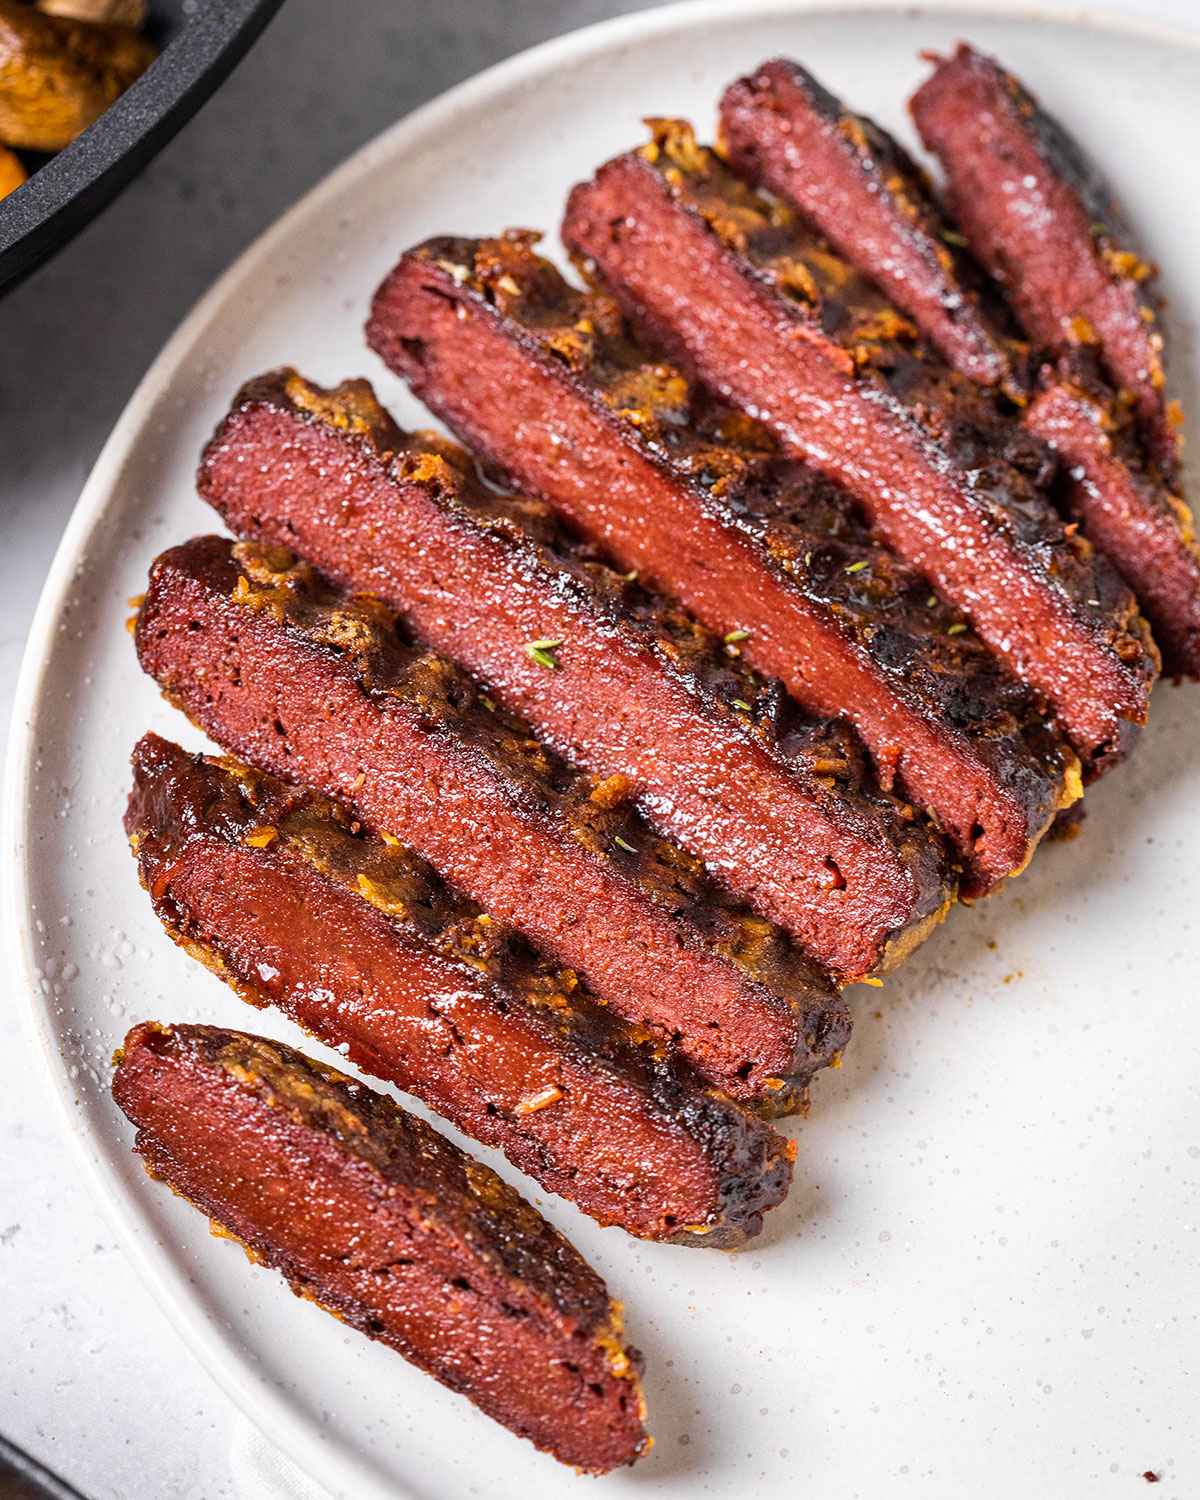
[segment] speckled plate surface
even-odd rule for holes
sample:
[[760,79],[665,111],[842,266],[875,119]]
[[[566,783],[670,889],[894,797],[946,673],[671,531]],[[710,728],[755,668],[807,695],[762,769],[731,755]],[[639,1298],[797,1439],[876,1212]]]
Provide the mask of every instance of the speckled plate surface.
[[[1161,1473],[1163,1497],[1200,1494],[1200,1018],[1195,974],[1200,873],[1200,691],[1162,686],[1137,760],[1089,793],[1085,834],[1044,851],[1011,890],[955,917],[884,990],[859,991],[857,1035],[842,1072],[820,1079],[800,1143],[795,1192],[757,1244],[736,1255],[638,1245],[551,1199],[543,1207],[607,1276],[646,1355],[655,1452],[636,1470],[602,1481],[606,1495],[888,1497],[1114,1497],[1141,1492],[1143,1470]],[[776,52],[794,53],[850,101],[910,138],[901,106],[922,71],[916,52],[965,36],[1006,58],[1104,161],[1171,293],[1176,388],[1200,428],[1195,246],[1200,240],[1200,49],[1166,33],[981,9],[750,4],[665,9],[573,35],[502,65],[392,128],[301,202],[221,279],[162,353],[120,421],[82,496],[45,590],[19,688],[7,793],[11,1002],[27,1008],[54,1092],[129,1255],[188,1343],[263,1430],[339,1497],[569,1496],[587,1486],[385,1351],[350,1333],[208,1234],[203,1219],[144,1178],[106,1089],[109,1053],[136,1018],[203,1019],[299,1039],[278,1017],[250,1012],[163,937],[140,890],[120,829],[130,747],[146,727],[199,743],[137,671],[123,619],[156,551],[215,524],[191,487],[198,449],[243,377],[288,360],[323,382],[366,373],[405,423],[428,420],[361,344],[367,296],[403,246],[434,231],[486,232],[510,223],[554,228],[565,189],[605,157],[639,139],[643,114],[683,113],[708,126],[722,84]]]

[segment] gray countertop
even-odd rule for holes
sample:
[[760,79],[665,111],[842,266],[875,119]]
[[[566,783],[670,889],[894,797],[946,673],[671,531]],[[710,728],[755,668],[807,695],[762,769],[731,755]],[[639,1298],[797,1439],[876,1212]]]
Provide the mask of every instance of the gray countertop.
[[[195,300],[246,245],[303,191],[379,130],[451,85],[540,40],[644,5],[635,0],[441,0],[434,6],[363,0],[341,9],[316,0],[291,0],[223,89],[108,212],[0,305],[0,418],[4,463],[0,505],[4,542],[0,559],[0,725],[7,727],[12,688],[28,623],[58,537],[101,445],[147,366]],[[0,1116],[5,1147],[0,1165],[0,1346],[7,1352],[0,1375],[0,1429],[97,1500],[215,1500],[236,1494],[230,1463],[231,1407],[145,1298],[78,1175],[36,1064],[22,1064],[27,1043],[16,994],[0,1016],[0,1042],[7,1064]],[[1128,0],[1104,8],[1199,25],[1194,0]]]

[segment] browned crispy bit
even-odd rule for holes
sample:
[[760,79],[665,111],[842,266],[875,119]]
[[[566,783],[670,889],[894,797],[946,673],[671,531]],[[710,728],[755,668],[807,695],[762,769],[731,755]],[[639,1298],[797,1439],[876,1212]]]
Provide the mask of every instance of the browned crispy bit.
[[482,679],[495,697],[527,718],[542,739],[637,802],[651,822],[707,863],[733,892],[791,932],[811,956],[847,981],[886,967],[931,929],[950,895],[940,842],[908,808],[872,789],[855,738],[844,723],[807,719],[743,662],[744,630],[713,636],[677,607],[599,563],[538,501],[500,494],[476,480],[464,452],[443,440],[400,432],[364,381],[324,391],[289,370],[260,378],[245,386],[205,451],[200,490],[236,534],[291,545],[340,585],[369,591],[400,612],[425,640]]
[[650,1030],[733,1096],[792,1109],[813,1072],[835,1060],[849,1035],[849,1014],[829,982],[776,928],[720,893],[699,862],[655,835],[629,805],[593,796],[594,781],[553,756],[520,720],[485,702],[465,672],[413,642],[379,601],[334,590],[282,549],[209,537],[167,551],[155,563],[134,634],[140,661],[169,697],[225,748],[260,769],[342,800],[361,821],[397,836],[490,915],[519,929],[561,965],[579,971],[614,1012]]
[[500,240],[432,240],[408,253],[376,294],[368,332],[373,346],[470,445],[526,487],[543,496],[624,568],[679,598],[715,632],[733,632],[744,660],[775,676],[813,713],[848,715],[868,743],[880,778],[935,814],[963,859],[965,892],[976,896],[1022,866],[1056,810],[1079,794],[1078,763],[1047,724],[1045,706],[1002,669],[962,618],[874,535],[848,491],[785,457],[763,427],[711,402],[675,367],[634,340],[610,297],[576,290],[532,248],[531,236],[514,233]]
[[503,1150],[514,1164],[600,1221],[646,1238],[725,1249],[760,1230],[763,1212],[783,1201],[791,1178],[789,1144],[766,1124],[705,1086],[646,1037],[638,1038],[591,995],[575,973],[543,960],[508,928],[453,892],[397,838],[353,829],[349,815],[333,802],[230,761],[193,754],[148,733],[133,752],[134,782],[125,821],[144,887],[169,934],[254,1006],[274,1006],[360,1067],[414,1095],[476,1139]]
[[1047,364],[1037,378],[1041,357],[1021,341],[1008,309],[965,252],[966,238],[942,215],[924,175],[894,139],[870,121],[851,114],[798,65],[776,60],[730,87],[722,103],[722,129],[726,154],[740,170],[786,199],[813,222],[846,258],[912,316],[920,331],[954,368],[985,386],[1000,385],[1024,412],[1024,426],[1055,450],[1069,472],[1057,483],[1073,516],[1134,588],[1170,672],[1193,674],[1200,668],[1200,569],[1189,514],[1183,500],[1142,452],[1127,404],[1105,389],[1092,351],[1078,350],[1058,368]]
[[20,0],[0,0],[0,143],[37,151],[56,151],[68,145],[144,72],[156,56],[154,46],[131,27],[95,24],[44,13]]
[[1099,764],[1120,753],[1144,718],[1159,659],[1131,590],[1081,536],[1068,534],[1042,490],[1051,468],[1046,448],[1011,421],[991,396],[944,364],[918,337],[914,326],[779,199],[767,199],[737,177],[680,121],[659,121],[649,146],[611,161],[572,194],[563,231],[570,249],[617,293],[655,339],[683,356],[711,389],[768,423],[785,447],[852,489],[883,536],[972,621],[983,640],[1050,702],[1083,756]]
[[390,1347],[518,1435],[574,1467],[598,1474],[635,1461],[650,1447],[640,1384],[641,1355],[625,1342],[620,1309],[601,1280],[564,1237],[497,1175],[380,1093],[275,1041],[210,1026],[140,1023],[130,1031],[115,1059],[112,1096],[136,1128],[135,1149],[149,1172],[210,1217],[215,1233],[241,1242],[252,1262],[281,1271],[298,1297],[314,1302],[349,1326]]

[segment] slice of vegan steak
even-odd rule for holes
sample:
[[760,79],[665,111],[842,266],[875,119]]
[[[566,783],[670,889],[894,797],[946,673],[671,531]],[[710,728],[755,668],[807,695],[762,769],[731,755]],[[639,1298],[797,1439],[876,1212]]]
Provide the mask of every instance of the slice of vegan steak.
[[1024,424],[1053,448],[1064,462],[1067,504],[1086,527],[1089,537],[1114,560],[1137,594],[1163,656],[1164,670],[1176,676],[1200,677],[1200,556],[1191,511],[1173,483],[1147,462],[1129,409],[1099,377],[1091,351],[1075,351],[1047,370],[1042,389],[1030,405]]
[[1134,588],[1171,672],[1194,675],[1200,670],[1200,566],[1187,505],[1143,455],[1123,403],[1117,402],[1092,369],[1092,351],[1073,351],[1060,372],[1046,366],[1037,398],[1029,405],[1038,357],[1020,342],[1006,309],[961,248],[963,237],[941,214],[922,172],[893,139],[870,121],[852,115],[797,64],[775,60],[729,88],[722,103],[722,132],[728,156],[739,170],[784,198],[815,224],[847,259],[913,318],[920,332],[956,370],[986,386],[1000,384],[1025,408],[1024,428],[1049,443],[1076,477],[1065,482],[1070,508],[1086,527],[1088,538],[1104,552]]
[[990,58],[963,44],[950,59],[935,59],[935,70],[909,103],[919,134],[946,171],[949,204],[976,254],[1006,290],[1024,326],[1036,342],[1057,353],[1079,345],[1096,347],[1114,383],[1132,397],[1157,460],[1169,470],[1178,458],[1174,413],[1164,398],[1163,340],[1152,285],[1154,270],[1131,246],[1129,232],[1106,186],[1073,139],[1015,79]]
[[710,1090],[650,1043],[636,1041],[571,973],[540,959],[506,928],[452,892],[411,851],[358,827],[336,804],[230,761],[193,754],[148,733],[133,751],[134,783],[125,821],[144,885],[167,932],[255,1006],[272,1005],[363,1069],[412,1093],[477,1140],[502,1150],[516,1166],[601,1221],[642,1237],[703,1246],[732,1246],[760,1231],[763,1212],[783,1201],[791,1176],[789,1144],[762,1121]]
[[707,1078],[741,1099],[766,1097],[785,1109],[813,1072],[837,1058],[850,1030],[846,1008],[827,981],[774,926],[721,896],[698,862],[654,835],[606,781],[593,781],[550,755],[522,723],[483,699],[465,672],[402,636],[394,616],[375,600],[334,590],[282,549],[207,537],[167,551],[154,564],[134,635],[141,663],[168,697],[226,749],[267,772],[341,800],[362,820],[401,839],[490,915],[517,928],[561,964],[580,971],[615,1012],[675,1046]]
[[382,1094],[275,1041],[210,1026],[143,1022],[131,1029],[115,1059],[113,1098],[137,1129],[134,1146],[148,1171],[211,1218],[215,1231],[242,1243],[251,1261],[282,1272],[296,1294],[399,1353],[518,1435],[577,1468],[598,1474],[634,1461],[649,1448],[639,1376],[642,1357],[625,1343],[620,1312],[602,1281],[564,1237],[498,1176]]
[[1078,795],[1078,763],[1045,723],[1045,709],[1007,673],[922,577],[877,542],[848,493],[781,455],[766,431],[737,413],[710,406],[680,371],[632,340],[611,298],[575,290],[519,233],[496,241],[435,240],[408,253],[376,294],[369,329],[371,344],[460,435],[523,486],[541,495],[623,567],[678,598],[714,631],[734,633],[746,661],[775,677],[813,713],[848,715],[868,744],[881,779],[936,815],[964,860],[964,893],[977,896],[1022,866],[1057,809]]
[[984,641],[1049,701],[1085,758],[1102,761],[1121,752],[1133,728],[1144,722],[1158,658],[1130,589],[1081,536],[1068,534],[1040,488],[1048,470],[1046,448],[1002,415],[996,401],[943,363],[916,335],[915,327],[809,229],[790,207],[750,189],[678,121],[658,121],[651,145],[611,161],[571,195],[563,233],[569,247],[611,286],[656,339],[685,356],[705,385],[771,426],[785,447],[851,489],[885,539],[965,612]]
[[730,86],[720,101],[720,130],[723,154],[738,172],[794,205],[845,259],[871,280],[907,315],[950,366],[983,387],[1021,386],[1025,352],[995,326],[981,289],[957,248],[962,237],[938,210],[922,171],[897,141],[868,118],[854,114],[797,62],[774,58]]
[[683,613],[603,566],[552,522],[547,506],[485,488],[471,473],[467,454],[438,438],[402,434],[363,381],[324,391],[291,372],[278,372],[247,384],[204,453],[199,489],[236,534],[291,545],[337,584],[372,593],[400,612],[423,639],[485,681],[490,692],[529,721],[545,743],[597,775],[625,777],[650,821],[705,862],[731,890],[791,933],[818,962],[848,980],[891,965],[930,931],[950,897],[939,842],[907,809],[871,790],[854,737],[843,724],[807,721],[739,661],[737,641],[722,643]]

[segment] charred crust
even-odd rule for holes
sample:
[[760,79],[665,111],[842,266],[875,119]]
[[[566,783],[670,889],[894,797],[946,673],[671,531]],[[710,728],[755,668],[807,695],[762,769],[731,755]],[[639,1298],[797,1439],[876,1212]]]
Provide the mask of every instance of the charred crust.
[[1017,79],[992,58],[961,42],[952,58],[933,58],[935,71],[909,103],[923,141],[941,159],[949,180],[951,202],[979,244],[976,249],[1009,293],[1026,322],[1037,322],[1042,315],[1030,311],[1045,298],[1023,295],[1029,272],[1028,251],[983,231],[959,180],[963,147],[946,138],[939,115],[976,90],[990,118],[1000,123],[992,150],[1000,160],[1027,146],[1045,178],[1036,188],[1042,193],[1064,190],[1053,217],[1076,241],[1078,254],[1102,280],[1123,293],[1128,327],[1095,330],[1090,321],[1091,295],[1069,307],[1045,308],[1056,319],[1069,317],[1069,331],[1036,329],[1051,355],[1063,355],[1071,347],[1098,346],[1114,381],[1137,407],[1146,444],[1168,478],[1174,478],[1181,453],[1175,419],[1164,397],[1165,369],[1159,320],[1163,305],[1156,289],[1157,268],[1139,255],[1123,215],[1103,177],[1074,138]]
[[143,1023],[131,1031],[123,1043],[121,1068],[132,1067],[141,1049],[168,1060],[185,1058],[213,1076],[217,1086],[239,1090],[301,1130],[329,1138],[340,1153],[361,1164],[380,1179],[385,1197],[390,1184],[415,1195],[423,1202],[436,1203],[455,1232],[468,1241],[476,1234],[499,1271],[526,1283],[560,1312],[594,1328],[605,1319],[608,1301],[576,1251],[516,1191],[484,1165],[474,1162],[421,1119],[348,1075],[317,1062],[289,1046],[253,1035],[208,1025]]
[[1192,512],[1176,483],[1148,457],[1132,408],[1104,380],[1094,350],[1075,350],[1042,368],[1040,387],[1025,420],[1059,453],[1062,463],[1054,494],[1060,510],[1082,522],[1134,588],[1154,639],[1146,644],[1146,657],[1151,659],[1155,643],[1161,652],[1164,672],[1179,677],[1200,677],[1200,552]]
[[[909,441],[925,475],[951,474],[956,503],[980,535],[997,538],[1062,626],[1093,659],[1092,668],[1106,684],[1084,709],[1060,691],[1053,705],[1084,753],[1102,763],[1128,730],[1145,722],[1148,684],[1159,668],[1132,593],[1082,536],[1067,529],[1036,482],[1044,475],[1046,448],[1015,425],[987,392],[948,368],[919,340],[915,327],[778,199],[768,199],[734,176],[713,152],[697,145],[686,121],[650,121],[654,137],[648,147],[605,164],[591,183],[575,190],[564,233],[578,251],[589,232],[590,204],[604,202],[619,252],[620,219],[616,205],[647,201],[647,214],[678,215],[679,234],[708,245],[785,335],[821,348],[822,364]],[[1039,648],[1037,674],[1049,685],[1057,671]],[[651,318],[654,335],[678,336]],[[628,287],[622,294],[648,316]]]

